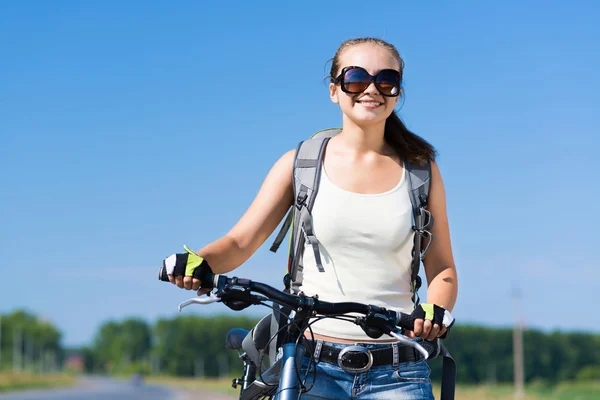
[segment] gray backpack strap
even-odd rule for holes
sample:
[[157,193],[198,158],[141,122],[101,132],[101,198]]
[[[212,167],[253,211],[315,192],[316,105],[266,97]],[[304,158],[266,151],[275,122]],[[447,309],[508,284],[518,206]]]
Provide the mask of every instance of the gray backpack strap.
[[328,140],[340,132],[341,128],[329,128],[316,133],[308,140],[299,143],[295,156],[293,170],[293,181],[295,201],[287,215],[270,249],[272,252],[276,252],[286,236],[287,232],[291,230],[291,241],[288,268],[289,279],[292,286],[292,291],[296,292],[302,281],[302,257],[305,244],[309,244],[313,249],[317,266],[322,273],[324,271],[319,250],[318,241],[314,233],[311,211],[317,194],[322,166],[323,153]]
[[275,253],[278,249],[286,235],[291,226],[294,217],[293,212],[294,208],[291,207],[286,216],[283,223],[281,228],[272,245],[271,246],[270,251]]
[[[422,259],[426,254],[433,237],[430,230],[434,222],[433,216],[427,209],[430,188],[431,170],[431,163],[429,162],[424,165],[419,165],[407,162],[405,162],[410,189],[410,197],[413,210],[413,219],[415,234],[414,236],[413,259],[411,270],[411,289],[413,293],[413,301],[416,306],[419,302],[417,291],[421,285],[421,280],[418,274]],[[455,394],[456,368],[456,362],[438,337],[437,341],[424,343],[431,344],[434,348],[428,349],[431,359],[435,358],[439,356],[443,357],[441,392],[440,400],[454,400]],[[424,239],[428,239],[428,243],[423,250]]]
[[[291,207],[285,218],[280,230],[273,243],[270,249],[273,252],[277,252],[291,226],[294,219],[294,207]],[[341,128],[329,128],[317,132],[311,136],[309,140],[313,139],[317,139],[319,140],[331,138],[341,132]],[[316,154],[310,153],[316,149],[314,147],[309,149],[302,149],[305,153],[303,156],[304,159],[313,159],[310,157],[319,157],[319,163],[315,168],[321,169],[320,161],[322,158],[322,154]],[[298,147],[294,161],[294,171],[298,164],[297,161],[300,149],[303,145],[304,142],[301,142]],[[296,179],[297,179],[295,171],[294,174],[294,188],[296,199],[298,198]],[[319,182],[317,181],[311,180],[310,172],[306,172],[302,175],[307,177],[309,182]],[[300,163],[300,167],[306,168],[306,165],[301,165],[305,162]],[[311,210],[312,206],[308,208]]]
[[318,270],[324,272],[321,260],[318,241],[314,232],[311,212],[318,190],[318,185],[322,168],[323,151],[330,137],[325,137],[308,140],[300,143],[296,156],[293,173],[294,189],[295,194],[294,215],[291,252],[292,256],[290,271],[292,283],[296,286],[300,285],[302,270],[302,256],[305,245],[310,245],[313,250]]
[[[429,230],[433,225],[433,217],[430,212],[426,209],[429,195],[431,170],[431,163],[429,162],[424,165],[419,165],[408,162],[404,162],[409,183],[409,188],[410,198],[413,210],[413,230],[415,231],[412,255],[413,259],[411,267],[411,290],[413,294],[412,300],[415,306],[419,303],[418,290],[422,284],[419,275],[420,264],[428,249],[433,237]],[[425,249],[423,249],[424,238],[428,238],[429,241]]]

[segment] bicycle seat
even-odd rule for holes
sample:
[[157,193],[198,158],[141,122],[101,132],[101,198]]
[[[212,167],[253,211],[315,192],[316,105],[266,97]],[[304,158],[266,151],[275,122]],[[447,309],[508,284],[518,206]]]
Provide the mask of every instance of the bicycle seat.
[[242,343],[245,337],[248,335],[249,331],[245,329],[239,328],[233,328],[227,333],[226,338],[226,348],[233,350],[242,350]]

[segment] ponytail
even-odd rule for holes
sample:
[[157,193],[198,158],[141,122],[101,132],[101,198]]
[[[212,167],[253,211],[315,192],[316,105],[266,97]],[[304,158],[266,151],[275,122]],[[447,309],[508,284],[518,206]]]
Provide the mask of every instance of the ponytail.
[[385,125],[384,136],[385,140],[390,144],[402,159],[419,165],[423,165],[430,161],[435,161],[436,151],[432,145],[424,139],[408,130],[408,129],[394,111],[387,119]]

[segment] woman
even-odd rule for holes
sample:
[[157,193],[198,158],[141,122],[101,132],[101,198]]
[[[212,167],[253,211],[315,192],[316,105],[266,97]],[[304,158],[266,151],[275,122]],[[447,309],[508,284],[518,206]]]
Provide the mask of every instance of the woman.
[[[320,299],[327,301],[353,301],[378,305],[408,313],[413,311],[410,286],[413,237],[411,206],[403,164],[404,160],[416,163],[431,162],[431,181],[428,209],[436,220],[431,232],[435,238],[423,260],[428,283],[427,302],[452,310],[457,296],[457,278],[450,242],[444,187],[432,146],[406,129],[394,112],[402,91],[403,61],[394,46],[380,39],[360,38],[343,42],[332,61],[329,90],[331,101],[339,105],[342,113],[342,132],[327,142],[317,196],[312,212],[314,232],[319,241],[319,249],[325,273],[318,272],[311,246],[305,248],[302,290],[309,295],[318,294]],[[282,156],[271,169],[251,206],[229,233],[197,252],[210,266],[215,273],[227,273],[245,262],[273,232],[293,203],[292,169],[295,149]],[[433,399],[428,365],[421,360],[395,358],[393,363],[374,365],[367,372],[356,374],[346,372],[333,362],[318,362],[316,381],[311,391],[303,395],[302,399],[323,398],[396,399],[400,398]],[[326,319],[312,325],[314,336],[321,345],[321,350],[332,354],[349,345],[361,344],[373,351],[398,353],[398,345],[385,336],[375,341],[353,324]],[[432,323],[431,319],[418,319],[408,336],[432,340],[444,334],[446,328]],[[197,290],[201,282],[191,277],[169,275],[169,280],[181,288]]]

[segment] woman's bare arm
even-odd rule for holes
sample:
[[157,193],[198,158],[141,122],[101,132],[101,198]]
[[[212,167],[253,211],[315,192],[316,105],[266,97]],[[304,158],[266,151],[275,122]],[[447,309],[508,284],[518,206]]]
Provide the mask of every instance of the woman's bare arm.
[[[458,291],[457,274],[451,244],[446,205],[446,196],[442,177],[438,165],[432,161],[432,169],[430,191],[428,202],[428,209],[434,217],[434,224],[431,231],[434,237],[430,247],[423,261],[428,284],[427,303],[440,305],[451,312],[456,302]],[[445,332],[441,327],[431,326],[431,321],[421,321],[415,324],[414,334],[431,340]]]
[[[281,157],[271,168],[254,200],[241,218],[227,234],[197,251],[197,253],[207,261],[215,273],[226,273],[240,266],[255,252],[273,232],[278,225],[293,202],[293,192],[292,173],[295,150],[290,150]],[[169,276],[170,281],[181,288],[197,290],[201,282],[191,277],[175,277]]]

